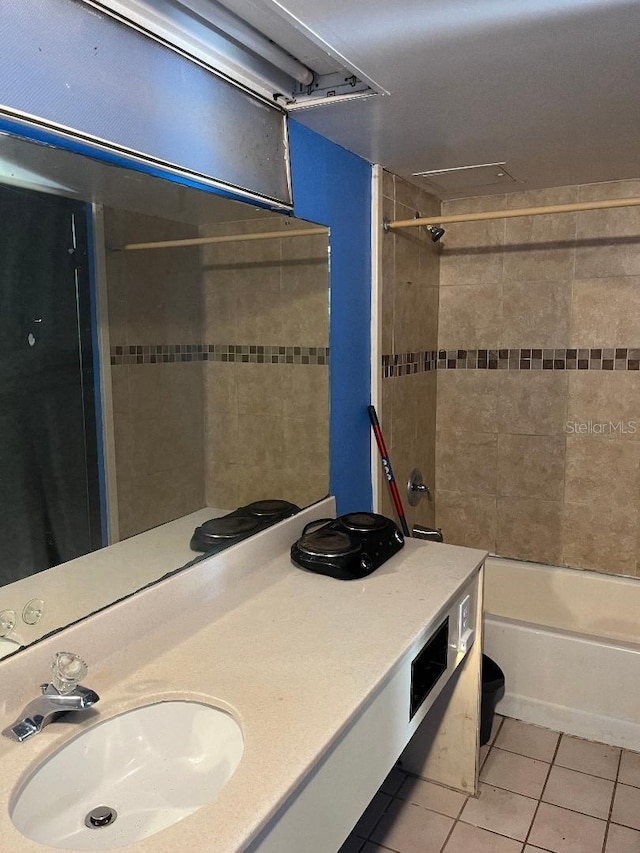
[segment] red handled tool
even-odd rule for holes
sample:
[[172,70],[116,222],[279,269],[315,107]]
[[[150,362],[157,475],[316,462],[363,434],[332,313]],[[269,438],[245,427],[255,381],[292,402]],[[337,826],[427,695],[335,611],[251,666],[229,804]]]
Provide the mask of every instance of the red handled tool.
[[406,520],[403,507],[393,472],[375,408],[373,405],[368,405],[368,412],[374,434],[389,487],[391,495],[402,530],[405,537],[410,537],[410,532]]

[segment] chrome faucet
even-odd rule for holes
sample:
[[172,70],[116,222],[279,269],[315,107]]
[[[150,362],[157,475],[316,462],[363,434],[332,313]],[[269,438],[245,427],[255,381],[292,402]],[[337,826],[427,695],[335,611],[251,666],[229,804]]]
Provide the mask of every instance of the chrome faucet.
[[86,663],[78,656],[72,653],[58,652],[51,665],[54,673],[52,682],[40,685],[42,695],[29,703],[14,724],[1,733],[20,742],[40,732],[45,726],[59,715],[71,711],[81,711],[91,708],[100,698],[94,691],[79,684],[80,679],[89,671]]

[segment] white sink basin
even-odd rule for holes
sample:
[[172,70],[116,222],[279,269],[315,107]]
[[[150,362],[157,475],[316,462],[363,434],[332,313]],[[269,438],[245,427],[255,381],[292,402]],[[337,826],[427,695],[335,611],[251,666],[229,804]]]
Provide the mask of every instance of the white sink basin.
[[[244,750],[241,728],[230,715],[219,709],[195,702],[167,701],[138,708],[97,724],[68,742],[32,772],[13,797],[10,809],[13,824],[28,838],[47,845],[72,850],[104,850],[125,845],[153,834],[182,819],[213,799],[235,771]],[[107,807],[118,813],[114,820],[98,828],[85,825],[89,813],[98,807]],[[98,813],[97,820],[108,818]]]

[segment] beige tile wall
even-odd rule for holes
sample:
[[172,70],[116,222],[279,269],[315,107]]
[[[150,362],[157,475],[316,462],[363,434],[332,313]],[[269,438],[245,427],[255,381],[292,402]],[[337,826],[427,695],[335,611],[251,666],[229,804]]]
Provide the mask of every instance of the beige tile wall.
[[[304,506],[326,495],[329,490],[329,367],[324,365],[229,363],[205,362],[206,478],[207,504],[230,509],[261,498],[281,498]],[[212,245],[203,249],[204,336],[209,341],[231,344],[328,347],[329,341],[328,237],[323,235],[288,239]],[[208,228],[204,232],[211,235],[307,228],[307,223],[267,216]]]
[[[182,363],[113,365],[112,369],[113,411],[120,538],[125,538],[198,509],[204,505],[205,481],[203,465],[204,451],[204,406],[203,363]],[[202,303],[200,281],[200,257],[198,249],[182,248],[134,252],[107,252],[107,291],[111,345],[197,343],[202,340]],[[152,217],[105,208],[105,233],[107,246],[117,246],[127,242],[197,237],[197,228]]]
[[[439,252],[423,229],[385,233],[382,246],[381,339],[382,354],[387,355],[436,349],[438,332]],[[417,523],[432,526],[435,522],[435,503],[422,500],[415,509],[408,505],[405,489],[410,470],[420,468],[426,483],[434,487],[435,476],[436,372],[424,372],[383,379],[378,414],[410,528]],[[383,172],[382,215],[387,220],[413,218],[417,211],[424,216],[440,213],[440,202],[433,197],[391,173]],[[381,466],[379,470],[381,502],[380,511],[395,519],[395,514]]]
[[[572,371],[441,370],[437,374],[437,524],[443,528],[447,541],[486,548],[504,556],[628,575],[640,575],[640,372]],[[439,348],[446,349],[557,347],[640,347],[640,208],[625,209],[448,225],[441,257],[439,319]],[[607,184],[559,188],[453,201],[443,205],[443,213],[458,213],[640,195],[640,180]],[[638,431],[607,436],[575,433],[567,423],[638,422]]]

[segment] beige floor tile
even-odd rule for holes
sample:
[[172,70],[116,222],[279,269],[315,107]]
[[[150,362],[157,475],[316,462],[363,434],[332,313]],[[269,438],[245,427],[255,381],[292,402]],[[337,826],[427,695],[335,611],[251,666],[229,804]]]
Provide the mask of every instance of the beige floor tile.
[[640,830],[640,789],[622,784],[617,784],[615,793],[611,819],[616,823]]
[[428,810],[406,801],[394,800],[371,836],[371,840],[400,853],[439,853],[454,823],[453,819]]
[[620,766],[618,781],[625,784],[640,787],[640,753],[623,750]]
[[479,754],[479,764],[482,769],[482,767],[492,746],[488,743],[480,747]]
[[532,827],[529,839],[532,845],[541,847],[554,853],[601,853],[605,834],[606,822],[584,815],[545,803],[541,803]]
[[399,790],[407,778],[407,773],[396,767],[394,767],[381,785],[380,791],[391,796],[396,795]]
[[521,853],[521,842],[495,834],[484,829],[459,822],[455,827],[443,850],[443,853]]
[[524,840],[531,824],[537,804],[535,800],[485,784],[481,782],[479,798],[469,798],[461,814],[461,821],[520,840]]
[[397,796],[415,804],[450,817],[457,818],[467,799],[466,795],[433,783],[413,777],[406,779]]
[[605,853],[640,853],[640,832],[636,830],[614,824],[610,824],[605,849]]
[[358,821],[353,830],[353,834],[366,839],[371,833],[386,808],[390,805],[392,798],[388,795],[378,791]]
[[614,782],[603,778],[589,775],[562,767],[553,766],[541,800],[546,802],[599,818],[608,819],[610,810],[614,787]]
[[559,736],[557,732],[520,721],[506,718],[496,740],[496,746],[532,758],[548,762],[552,761],[558,741]]
[[492,745],[494,743],[497,736],[505,719],[504,717],[498,714],[494,714],[490,736],[488,743],[488,745]]
[[480,779],[487,783],[516,793],[535,798],[540,798],[550,766],[549,764],[521,755],[503,750],[496,746],[492,748],[490,753],[482,768]]
[[616,779],[621,750],[607,745],[591,742],[567,735],[562,735],[556,758],[555,763],[561,766],[571,769],[612,780]]

